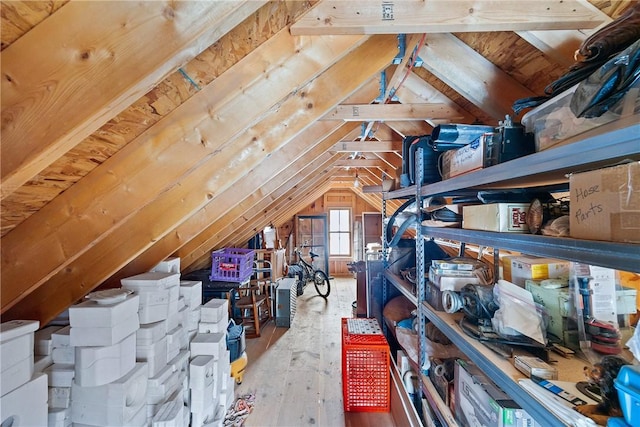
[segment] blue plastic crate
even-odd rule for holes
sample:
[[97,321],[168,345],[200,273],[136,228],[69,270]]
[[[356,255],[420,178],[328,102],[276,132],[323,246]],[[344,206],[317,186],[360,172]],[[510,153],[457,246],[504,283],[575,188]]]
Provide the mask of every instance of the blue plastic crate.
[[624,418],[627,424],[634,426],[640,425],[640,366],[632,365],[625,365],[620,370],[617,377],[613,382],[617,390],[620,404]]

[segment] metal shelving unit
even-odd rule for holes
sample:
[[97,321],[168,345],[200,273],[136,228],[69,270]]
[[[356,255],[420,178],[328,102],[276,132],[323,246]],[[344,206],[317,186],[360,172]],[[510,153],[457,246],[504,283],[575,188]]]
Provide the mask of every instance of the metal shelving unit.
[[[546,186],[567,182],[567,174],[599,168],[627,159],[640,160],[640,131],[639,116],[635,115],[628,119],[629,125],[621,128],[621,121],[611,123],[609,127],[605,125],[583,135],[581,139],[572,143],[567,142],[562,145],[480,170],[443,181],[422,186],[420,190],[423,196],[467,194],[472,190],[495,188],[516,188]],[[416,193],[415,185],[383,194],[384,200],[413,198]],[[614,124],[616,128],[607,132]]]
[[[409,187],[383,194],[383,201],[394,199],[420,198],[430,196],[453,196],[488,189],[561,186],[568,189],[568,174],[609,166],[627,159],[640,160],[640,125],[636,115],[610,124],[573,138],[556,147],[437,183]],[[509,234],[450,228],[421,227],[416,229],[418,259],[421,264],[416,277],[424,277],[424,258],[420,256],[423,236],[521,252],[528,254],[577,261],[622,270],[640,272],[640,245],[521,234]],[[517,384],[518,375],[495,356],[483,350],[483,346],[465,335],[454,320],[454,315],[435,311],[424,299],[424,284],[417,286],[417,295],[413,294],[411,285],[398,276],[387,271],[385,275],[386,282],[395,287],[412,302],[417,305],[421,324],[427,319],[435,324],[466,355],[515,401],[542,425],[566,425],[564,422]],[[434,398],[423,380],[423,390],[430,401]],[[422,168],[416,167],[418,174],[416,181],[421,182]],[[442,423],[448,418],[440,412],[438,416]],[[419,148],[416,158],[421,160],[422,154]]]
[[512,234],[451,228],[422,227],[423,234],[430,237],[458,241],[526,253],[530,255],[558,258],[627,271],[640,272],[640,249],[638,245],[612,242],[587,240],[526,234]]

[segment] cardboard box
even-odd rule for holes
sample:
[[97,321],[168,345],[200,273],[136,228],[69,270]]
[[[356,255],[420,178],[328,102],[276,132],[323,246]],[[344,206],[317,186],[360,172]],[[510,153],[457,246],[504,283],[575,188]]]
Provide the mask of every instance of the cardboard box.
[[455,417],[463,425],[476,425],[501,427],[540,426],[527,412],[519,407],[509,396],[500,389],[474,365],[470,362],[459,359],[455,365]]
[[502,232],[525,233],[529,231],[525,221],[527,211],[529,207],[529,203],[494,203],[490,204],[463,206],[463,217],[462,228],[467,229]]
[[504,279],[519,286],[524,287],[526,280],[535,280],[554,279],[563,277],[568,278],[569,272],[570,262],[562,260],[550,258],[543,258],[531,256],[507,256],[502,258],[503,266],[503,275]]
[[492,138],[483,136],[469,144],[456,150],[450,150],[443,153],[442,158],[442,178],[447,179],[490,166],[493,163],[488,149]]
[[613,167],[570,175],[570,236],[581,239],[600,240],[633,243],[640,243],[640,162],[636,161]]

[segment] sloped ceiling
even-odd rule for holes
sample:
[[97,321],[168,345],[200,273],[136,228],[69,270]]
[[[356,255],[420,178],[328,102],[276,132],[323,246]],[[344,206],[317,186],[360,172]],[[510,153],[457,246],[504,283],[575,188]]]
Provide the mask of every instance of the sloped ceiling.
[[[138,2],[32,1],[1,1],[2,34],[1,293],[3,319],[33,318],[45,323],[100,284],[145,271],[170,255],[179,255],[185,272],[206,264],[212,248],[243,245],[256,231],[271,223],[278,226],[329,189],[349,188],[370,203],[381,204],[381,196],[352,188],[355,169],[364,185],[380,185],[383,172],[392,177],[401,163],[400,147],[402,136],[428,133],[439,122],[498,124],[518,98],[542,93],[545,86],[566,71],[579,44],[594,28],[616,18],[630,3],[625,1],[484,1],[401,0],[393,1],[146,1]],[[404,51],[397,34],[406,34]]]

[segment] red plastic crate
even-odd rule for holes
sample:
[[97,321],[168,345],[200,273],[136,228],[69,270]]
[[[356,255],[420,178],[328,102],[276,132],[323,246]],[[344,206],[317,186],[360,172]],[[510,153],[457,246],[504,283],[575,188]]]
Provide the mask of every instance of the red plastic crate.
[[390,379],[389,346],[375,319],[355,318],[342,318],[342,365],[343,387],[343,401],[345,411],[354,412],[388,412],[390,408]]
[[210,279],[212,281],[242,282],[249,279],[253,272],[253,261],[255,251],[251,249],[233,248],[225,248],[212,252],[212,266]]

